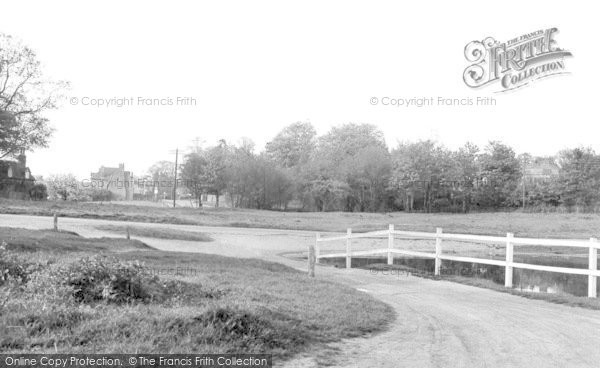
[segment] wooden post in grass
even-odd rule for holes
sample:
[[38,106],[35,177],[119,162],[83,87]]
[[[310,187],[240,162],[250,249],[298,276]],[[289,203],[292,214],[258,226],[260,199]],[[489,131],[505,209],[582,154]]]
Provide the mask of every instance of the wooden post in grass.
[[348,228],[347,230],[346,245],[346,268],[349,269],[351,268],[351,237],[352,233],[351,228]]
[[394,225],[390,223],[389,228],[388,239],[388,243],[387,264],[389,265],[393,265],[394,259],[392,251],[394,244]]
[[319,232],[316,233],[315,250],[315,263],[319,263],[320,252],[320,248],[319,243],[321,237]]
[[130,240],[130,229],[128,225],[126,228],[126,239],[129,240]]
[[309,277],[314,277],[315,275],[315,265],[316,261],[315,246],[311,244],[309,244],[308,249],[308,271]]
[[436,235],[435,256],[435,262],[434,275],[436,276],[440,276],[441,264],[442,244],[442,239],[440,236],[442,233],[442,228],[436,228]]
[[[598,240],[595,238],[591,238],[592,245],[589,249],[589,271],[597,271],[597,259],[598,255],[596,246],[598,245]],[[597,276],[592,275],[588,275],[588,297],[593,298],[597,298]]]
[[57,213],[54,213],[53,216],[53,227],[54,231],[58,231],[58,218]]
[[514,257],[514,246],[512,240],[515,234],[511,233],[507,233],[506,247],[505,254],[506,258],[505,273],[505,288],[512,288],[513,284],[513,269],[512,265]]

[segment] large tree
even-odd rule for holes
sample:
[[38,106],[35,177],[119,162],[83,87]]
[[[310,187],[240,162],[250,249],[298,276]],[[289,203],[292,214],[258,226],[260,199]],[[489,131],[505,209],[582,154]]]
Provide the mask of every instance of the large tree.
[[35,52],[10,36],[0,33],[0,158],[18,153],[20,151],[46,146],[52,131],[45,116],[45,112],[56,107],[60,92],[66,87],[66,82],[57,82],[47,79],[43,75],[39,61],[36,56]]
[[498,141],[490,141],[484,152],[479,159],[481,163],[481,173],[482,182],[478,189],[478,204],[482,207],[490,207],[497,208],[514,206],[515,191],[517,190],[522,177],[522,165],[517,158],[514,150],[510,147]]
[[378,147],[387,150],[383,132],[373,125],[369,124],[361,124],[349,123],[343,125],[334,127],[326,134],[318,139],[318,145],[316,153],[321,158],[327,158],[332,166],[334,167],[347,158],[354,156],[367,147]]
[[[350,123],[334,127],[326,134],[318,139],[316,149],[303,175],[305,182],[304,189],[311,197],[316,207],[323,210],[342,209],[347,211],[360,210],[371,210],[377,207],[378,200],[373,201],[372,193],[378,192],[381,194],[380,186],[373,181],[373,176],[377,171],[385,179],[389,168],[387,147],[384,138],[383,132],[373,125]],[[364,164],[366,160],[378,160],[371,168]]]
[[579,148],[564,150],[559,153],[558,159],[560,167],[560,176],[558,182],[558,188],[561,195],[561,202],[569,209],[574,209],[577,211],[593,209],[600,201],[600,156],[595,153],[593,149],[589,148],[579,147]]
[[349,157],[340,164],[340,168],[344,173],[343,177],[348,185],[350,190],[349,194],[346,200],[346,206],[345,210],[350,211],[358,210],[362,212],[367,211],[377,211],[382,209],[386,203],[386,193],[391,172],[391,158],[387,149],[379,146],[367,146],[360,150],[354,155]]
[[307,122],[297,122],[286,127],[271,141],[267,143],[266,148],[267,155],[283,168],[291,168],[307,162],[314,150],[316,143],[316,132],[313,126]]
[[444,180],[447,176],[450,165],[449,161],[451,158],[450,154],[445,148],[430,140],[411,143],[401,143],[392,151],[393,165],[391,184],[392,188],[399,190],[403,198],[402,199],[404,210],[411,211],[417,209],[418,204],[414,202],[418,198],[422,199],[422,209],[428,212],[432,210],[435,198],[439,193]]

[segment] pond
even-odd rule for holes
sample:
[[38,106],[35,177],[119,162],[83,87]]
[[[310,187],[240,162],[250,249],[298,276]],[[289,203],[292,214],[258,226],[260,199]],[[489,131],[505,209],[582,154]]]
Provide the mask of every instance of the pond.
[[[587,296],[587,287],[588,278],[584,275],[576,275],[514,268],[513,273],[513,288],[521,291],[547,293],[564,293],[576,296]],[[500,266],[450,261],[442,261],[441,272],[442,276],[458,276],[479,278],[490,280],[500,285],[504,285],[504,267]],[[587,268],[587,257],[571,257],[565,256],[561,257],[525,255],[521,256],[515,255],[515,262],[559,267],[578,268]],[[401,257],[396,255],[394,259],[394,265],[413,273],[433,275],[434,271],[434,260],[429,258]],[[386,257],[352,257],[352,268],[370,268],[376,265],[386,265]],[[340,268],[345,268],[345,258],[323,258],[320,263],[333,265]],[[600,282],[597,289],[600,296]]]

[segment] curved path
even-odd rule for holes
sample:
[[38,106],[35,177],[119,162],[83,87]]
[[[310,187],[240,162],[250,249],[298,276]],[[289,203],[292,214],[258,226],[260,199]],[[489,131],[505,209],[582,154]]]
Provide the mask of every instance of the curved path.
[[[316,367],[322,359],[337,367],[600,367],[600,312],[554,304],[449,282],[394,275],[373,274],[364,270],[343,270],[330,267],[317,267],[317,277],[338,281],[368,293],[392,306],[397,314],[397,319],[386,332],[363,338],[351,339],[329,346],[324,351],[303,355],[285,364],[289,367]],[[135,224],[140,226],[161,227],[209,233],[216,241],[208,243],[152,239],[143,238],[150,245],[161,250],[211,253],[229,256],[261,258],[304,269],[306,264],[282,256],[282,253],[304,251],[315,235],[311,232],[244,228],[206,227],[160,224]],[[104,236],[109,234],[95,230],[95,225],[118,222],[98,220],[59,218],[60,228],[77,232],[84,236]],[[50,228],[53,220],[47,217],[0,215],[0,225],[38,229]]]

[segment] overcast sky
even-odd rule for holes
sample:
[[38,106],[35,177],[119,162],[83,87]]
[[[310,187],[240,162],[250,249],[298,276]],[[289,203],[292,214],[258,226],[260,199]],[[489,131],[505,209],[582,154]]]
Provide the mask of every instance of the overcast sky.
[[[600,151],[598,101],[600,47],[594,26],[597,15],[593,2],[513,1],[493,2],[471,1],[358,2],[342,1],[203,2],[195,1],[3,1],[0,31],[17,37],[36,51],[49,77],[71,81],[71,89],[61,108],[48,114],[56,131],[48,148],[29,154],[28,161],[34,175],[71,172],[84,179],[101,166],[115,166],[120,162],[139,175],[157,160],[172,159],[171,149],[188,147],[197,136],[209,146],[222,138],[235,144],[242,136],[252,138],[260,149],[281,129],[292,122],[309,120],[321,135],[332,126],[348,122],[376,124],[384,133],[391,148],[400,140],[435,139],[453,149],[468,140],[483,146],[488,140],[502,140],[519,151],[545,156],[567,147],[586,145]],[[565,61],[569,75],[547,78],[508,94],[493,93],[493,88],[471,90],[462,81],[463,70],[468,66],[462,51],[468,42],[491,36],[502,42],[549,26],[558,28],[557,44],[575,55]],[[413,97],[456,98],[495,97],[497,106],[397,107],[370,104],[371,97],[409,98]],[[134,98],[134,103],[127,106],[98,107],[89,105],[93,99]],[[172,99],[172,106],[140,106],[138,99]],[[197,105],[177,106],[177,97],[194,97]]]

